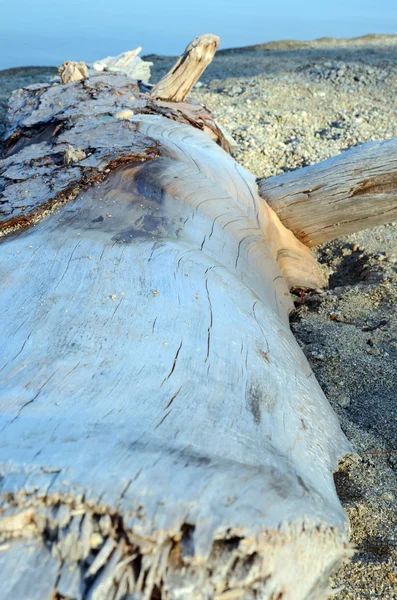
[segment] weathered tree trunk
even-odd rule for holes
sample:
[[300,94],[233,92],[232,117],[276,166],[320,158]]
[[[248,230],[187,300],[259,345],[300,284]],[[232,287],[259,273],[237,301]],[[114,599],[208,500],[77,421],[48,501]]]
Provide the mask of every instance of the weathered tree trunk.
[[63,86],[38,86],[14,94],[11,104],[7,154],[0,165],[2,193],[1,296],[1,460],[2,489],[0,581],[1,599],[47,600],[54,597],[93,600],[130,598],[312,600],[327,596],[328,576],[350,553],[347,519],[334,490],[332,471],[351,448],[288,326],[291,286],[317,287],[324,283],[316,261],[259,196],[255,180],[219,146],[228,146],[208,111],[193,103],[155,102],[124,76],[108,73]]

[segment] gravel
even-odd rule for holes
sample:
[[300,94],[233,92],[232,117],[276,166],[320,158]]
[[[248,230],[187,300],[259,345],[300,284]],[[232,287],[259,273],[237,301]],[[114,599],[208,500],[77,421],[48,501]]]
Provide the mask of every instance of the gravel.
[[[335,477],[338,492],[350,519],[353,541],[357,549],[355,557],[341,569],[334,579],[334,587],[343,589],[334,597],[338,600],[357,600],[370,599],[397,600],[397,320],[397,224],[393,223],[342,238],[316,249],[316,256],[329,270],[329,288],[323,292],[296,297],[296,309],[291,319],[291,326],[318,379],[340,419],[345,432],[356,447],[359,459],[345,460]],[[397,36],[367,36],[351,40],[324,39],[313,42],[286,41],[220,52],[193,89],[193,96],[208,106],[236,140],[235,159],[260,177],[268,177],[324,160],[360,143],[397,136]],[[0,72],[0,127],[5,108],[5,100],[11,90],[26,84],[49,79],[56,71],[51,69],[16,69]],[[156,82],[175,62],[171,57],[151,57],[154,63],[152,80]]]

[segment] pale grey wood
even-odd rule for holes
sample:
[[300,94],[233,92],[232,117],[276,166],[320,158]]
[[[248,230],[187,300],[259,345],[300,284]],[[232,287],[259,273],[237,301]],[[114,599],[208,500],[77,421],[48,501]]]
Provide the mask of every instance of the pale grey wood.
[[[20,555],[27,553],[26,533],[45,542],[58,562],[55,584],[91,600],[120,596],[124,590],[144,600],[152,598],[207,600],[233,591],[236,598],[315,600],[326,593],[329,573],[352,552],[348,543],[348,521],[335,492],[332,471],[351,448],[289,328],[291,269],[316,268],[309,252],[286,231],[258,196],[255,179],[200,130],[158,115],[137,114],[124,121],[100,117],[106,100],[101,95],[85,120],[73,98],[69,117],[65,104],[61,117],[68,125],[44,141],[16,150],[16,137],[1,168],[6,179],[20,163],[25,185],[33,185],[35,162],[28,171],[29,156],[52,157],[55,149],[71,145],[93,154],[73,165],[80,188],[74,196],[56,209],[48,191],[47,204],[39,186],[31,187],[30,205],[37,211],[34,225],[24,229],[16,196],[8,194],[10,215],[4,215],[4,224],[14,223],[1,240],[0,265],[1,428],[0,467],[3,514],[0,518],[0,540],[14,548],[13,534],[24,537]],[[33,121],[20,98],[20,109],[13,112],[20,131]],[[67,578],[63,564],[82,566],[84,583]],[[84,188],[87,160],[93,175],[108,168],[92,187]],[[0,598],[4,593],[10,563],[6,560],[0,573]],[[71,168],[54,162],[43,180]],[[39,119],[52,120],[38,102],[34,109]],[[49,106],[55,91],[43,90],[42,104]],[[110,122],[121,138],[109,133]],[[110,142],[112,159],[105,153]],[[44,204],[47,217],[39,216]]]
[[114,549],[116,548],[116,543],[112,538],[108,538],[104,544],[101,548],[99,552],[96,556],[95,559],[88,569],[85,576],[87,578],[95,574],[105,565]]
[[139,80],[147,84],[150,78],[150,67],[154,64],[151,62],[142,60],[138,55],[143,48],[139,47],[133,50],[125,52],[115,57],[108,57],[96,61],[92,64],[92,68],[96,71],[108,71],[124,73],[133,79]]
[[76,562],[64,562],[60,570],[59,578],[54,587],[58,593],[65,598],[76,600],[82,600],[84,592],[84,584],[82,570],[81,566]]
[[309,246],[315,246],[333,239],[368,228],[387,223],[397,219],[397,139],[392,139],[360,145],[335,157],[308,167],[266,179],[258,179],[259,193],[275,211],[285,226],[289,229],[304,243]]
[[17,539],[0,549],[0,570],[1,576],[0,587],[2,600],[53,600],[53,595],[60,566],[59,560],[52,556],[48,548],[41,542],[37,540],[27,540]]

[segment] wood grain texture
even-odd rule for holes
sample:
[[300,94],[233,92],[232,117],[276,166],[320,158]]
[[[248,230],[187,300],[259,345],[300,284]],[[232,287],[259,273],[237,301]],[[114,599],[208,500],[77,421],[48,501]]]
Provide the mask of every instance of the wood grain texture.
[[285,226],[289,229],[307,246],[315,246],[333,239],[368,228],[387,223],[397,219],[397,139],[373,142],[356,147],[324,162],[266,179],[258,180],[260,194],[277,214]]
[[154,86],[151,92],[153,98],[178,102],[184,101],[194,85],[213,58],[219,45],[220,41],[219,37],[212,34],[205,34],[194,39],[186,48],[184,53],[167,75]]
[[[49,190],[36,201],[32,190],[28,206],[38,214],[33,226],[4,230],[0,248],[0,380],[0,472],[1,478],[0,551],[0,597],[10,600],[31,586],[45,599],[53,593],[78,600],[124,599],[128,593],[141,600],[152,598],[206,600],[214,599],[315,600],[327,595],[329,573],[350,554],[347,519],[336,495],[332,473],[341,457],[352,450],[287,324],[291,302],[288,287],[301,266],[316,279],[314,260],[259,197],[254,178],[199,129],[158,115],[136,114],[125,121],[109,117],[103,97],[98,94],[102,107],[73,104],[62,109],[62,119],[69,125],[43,141],[22,100],[15,114],[19,133],[11,142],[2,174],[12,182],[11,170],[22,169],[24,185],[49,181]],[[59,207],[51,202],[52,176],[72,169],[90,168],[92,179]],[[41,164],[41,156],[54,157],[53,149],[71,145],[90,155],[69,167],[63,163]],[[40,118],[53,125],[55,121],[45,110],[45,95],[35,106]],[[9,211],[20,210],[16,195],[8,194]],[[9,577],[18,559],[24,567],[18,576]],[[38,178],[35,169],[47,169]],[[37,218],[45,206],[46,218]]]

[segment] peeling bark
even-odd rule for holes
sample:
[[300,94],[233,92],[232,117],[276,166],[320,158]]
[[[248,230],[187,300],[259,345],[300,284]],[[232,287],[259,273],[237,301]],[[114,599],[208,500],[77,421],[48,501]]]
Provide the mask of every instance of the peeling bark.
[[[155,142],[137,132],[137,125],[127,119],[116,117],[121,109],[128,106],[133,113],[146,114],[160,114],[170,119],[191,125],[210,133],[211,137],[227,150],[228,145],[210,113],[198,104],[155,103],[145,94],[141,94],[136,83],[121,75],[102,74],[91,77],[90,81],[66,86],[33,86],[32,91],[15,93],[11,99],[5,157],[0,164],[0,230],[29,225],[52,207],[74,198],[81,190],[105,178],[108,172],[124,162],[138,162],[156,156]],[[77,148],[87,157],[78,161],[69,161],[70,148]]]

